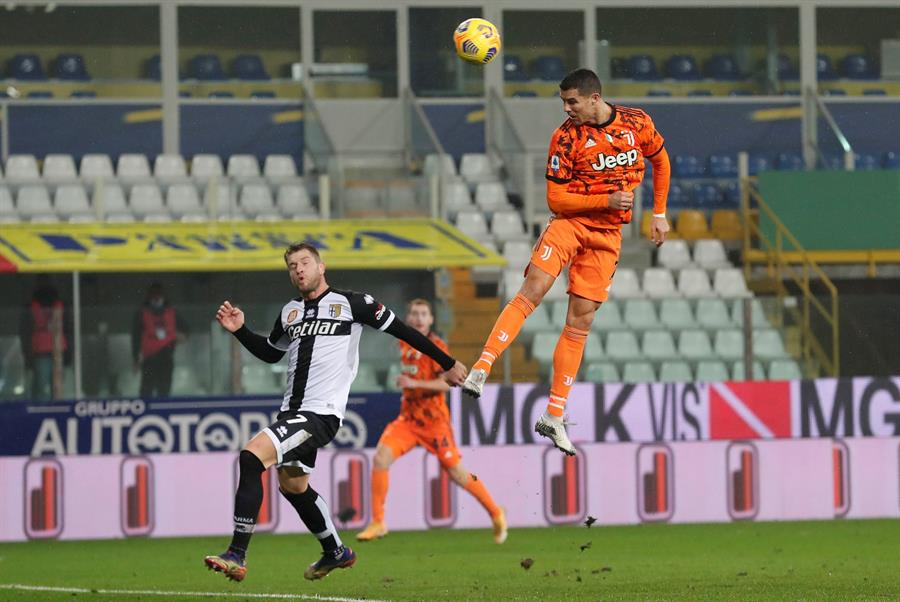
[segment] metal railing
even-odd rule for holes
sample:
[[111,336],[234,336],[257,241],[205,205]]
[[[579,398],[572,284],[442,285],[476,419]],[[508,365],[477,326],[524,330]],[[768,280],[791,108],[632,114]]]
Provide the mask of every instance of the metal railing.
[[[741,181],[744,230],[743,255],[745,277],[749,282],[752,268],[762,254],[777,297],[779,312],[789,311],[799,327],[801,354],[809,372],[837,377],[840,373],[838,303],[838,291],[833,282],[786,227],[757,191],[754,178],[744,177]],[[791,284],[801,296],[800,304],[792,304],[795,291],[790,289]],[[766,220],[771,224],[772,239],[761,225]],[[830,344],[819,339],[826,333],[830,336]],[[814,320],[819,320],[826,328],[815,328]],[[782,314],[782,326],[786,322]]]
[[524,217],[529,233],[534,224],[536,206],[533,155],[524,143],[504,105],[504,101],[495,89],[491,89],[487,97],[487,144],[488,152],[501,158],[513,192],[517,193],[522,197]]
[[[821,96],[811,89],[806,89],[805,94],[806,102],[810,102],[817,120],[822,120],[831,134],[830,142],[836,142],[843,158],[841,169],[848,171],[855,171],[855,154],[849,141],[837,123]],[[818,164],[825,168],[832,168],[823,147],[824,141],[819,136],[813,145],[815,149]]]
[[[447,174],[443,167],[449,158],[417,98],[409,88],[403,91],[404,133],[404,143],[407,167],[413,172],[423,172],[428,186],[430,203],[430,214],[432,218],[448,218],[443,198],[444,179]],[[428,156],[437,157],[437,165],[428,165]]]

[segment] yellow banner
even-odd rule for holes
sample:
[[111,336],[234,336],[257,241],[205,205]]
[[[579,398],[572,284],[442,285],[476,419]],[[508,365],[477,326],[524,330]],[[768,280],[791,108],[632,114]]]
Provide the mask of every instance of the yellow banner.
[[422,219],[400,220],[348,220],[266,223],[248,222],[196,224],[26,224],[4,225],[0,234],[0,270],[28,272],[207,271],[284,270],[283,251],[293,241],[306,241],[318,246],[327,266],[333,269],[421,269],[505,264],[505,260],[442,221]]

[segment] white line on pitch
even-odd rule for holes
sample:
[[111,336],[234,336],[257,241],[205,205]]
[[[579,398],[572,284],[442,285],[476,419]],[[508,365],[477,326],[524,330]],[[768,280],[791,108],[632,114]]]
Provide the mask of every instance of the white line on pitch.
[[383,602],[383,601],[341,597],[297,594],[283,594],[220,592],[175,591],[147,590],[97,589],[43,586],[20,584],[0,584],[0,589],[27,591],[88,594],[119,595],[149,595],[186,597],[191,596],[216,598],[223,597],[255,598],[264,599],[309,600],[332,602]]

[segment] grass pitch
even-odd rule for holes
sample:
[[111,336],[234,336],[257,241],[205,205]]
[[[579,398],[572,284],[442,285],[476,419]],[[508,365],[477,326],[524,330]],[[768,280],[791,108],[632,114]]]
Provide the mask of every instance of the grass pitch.
[[[309,535],[258,535],[251,544],[246,581],[236,584],[203,568],[203,555],[224,551],[229,538],[140,539],[78,542],[34,542],[0,545],[0,600],[144,600],[277,599],[302,599],[459,600],[748,599],[900,599],[900,520],[778,523],[743,523],[696,525],[648,525],[621,527],[565,527],[511,530],[507,544],[494,546],[488,530],[434,530],[427,532],[393,532],[382,540],[361,544],[348,531],[341,534],[359,555],[355,568],[335,571],[321,582],[303,580],[303,569],[319,555],[318,543]],[[10,584],[64,588],[64,591],[8,589]]]

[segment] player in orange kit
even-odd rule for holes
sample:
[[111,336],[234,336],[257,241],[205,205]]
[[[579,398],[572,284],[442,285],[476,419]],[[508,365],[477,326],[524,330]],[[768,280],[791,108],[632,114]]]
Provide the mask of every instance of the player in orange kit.
[[[402,391],[401,410],[399,416],[387,426],[379,440],[374,458],[372,476],[372,521],[356,538],[362,542],[384,537],[388,532],[384,517],[384,506],[388,488],[388,469],[395,460],[419,445],[435,456],[454,481],[474,496],[491,516],[494,543],[503,543],[507,537],[507,525],[503,509],[496,505],[482,481],[459,464],[461,457],[455,443],[445,393],[450,387],[440,377],[442,369],[432,360],[401,340],[400,345],[403,372],[396,381]],[[430,303],[423,299],[413,299],[408,306],[407,323],[427,337],[440,349],[447,350],[446,343],[431,330],[434,320]]]
[[479,397],[493,364],[517,336],[523,323],[547,293],[564,267],[569,266],[569,299],[566,322],[553,356],[553,375],[547,409],[535,426],[535,432],[551,439],[556,447],[572,456],[576,451],[566,433],[563,415],[568,396],[578,372],[586,340],[595,312],[607,298],[619,257],[622,225],[631,222],[634,190],[643,180],[645,158],[653,165],[654,203],[650,237],[658,247],[665,241],[669,228],[665,214],[670,172],[668,155],[650,117],[643,110],[608,104],[601,96],[601,84],[595,73],[586,69],[578,69],[568,74],[560,83],[560,96],[568,118],[554,133],[550,143],[546,173],[548,205],[553,216],[534,248],[522,287],[499,316],[478,360],[468,374],[462,390],[473,396]]

